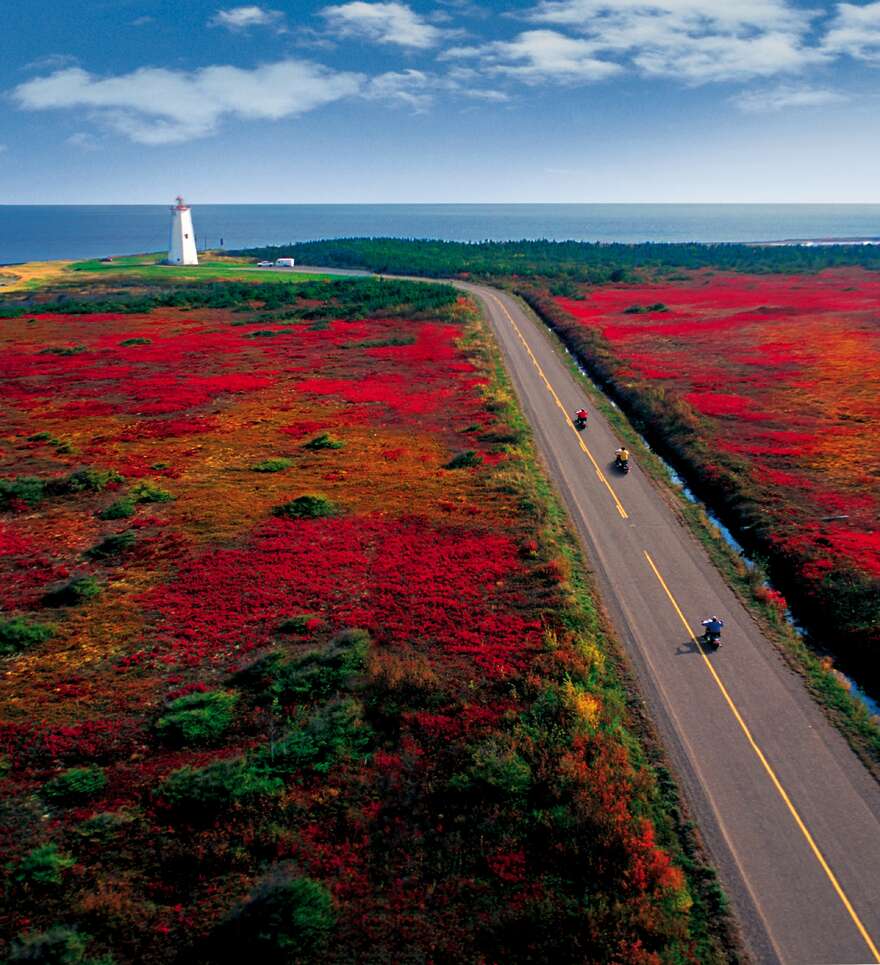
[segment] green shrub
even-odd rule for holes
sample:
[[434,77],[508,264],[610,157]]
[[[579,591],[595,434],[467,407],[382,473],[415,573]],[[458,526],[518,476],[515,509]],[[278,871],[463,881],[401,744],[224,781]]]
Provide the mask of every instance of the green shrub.
[[344,442],[333,437],[327,432],[320,434],[304,444],[303,448],[313,451],[317,451],[329,449],[334,450],[340,449],[344,447]]
[[41,794],[49,800],[55,802],[74,803],[87,800],[102,791],[107,786],[107,779],[103,769],[95,765],[86,767],[71,768],[63,772],[45,784],[41,790]]
[[135,514],[135,508],[133,502],[127,496],[117,500],[104,509],[97,514],[99,519],[106,520],[111,520],[129,518]]
[[336,920],[332,896],[326,887],[310,878],[297,875],[291,871],[278,869],[260,882],[245,902],[233,910],[228,917],[217,929],[211,940],[210,961],[220,963],[237,963],[250,960],[272,965],[295,965],[312,962],[326,946]]
[[327,773],[339,759],[351,759],[364,753],[370,738],[369,729],[362,719],[362,709],[359,702],[351,698],[333,701],[319,708],[307,721],[293,728],[279,740],[265,747],[258,753],[257,758],[274,773],[284,775],[293,773],[306,767],[320,773]]
[[122,347],[127,347],[151,344],[153,340],[143,337],[133,337],[122,341],[118,344]]
[[174,497],[170,493],[158,486],[146,480],[142,480],[134,485],[131,489],[129,495],[130,499],[137,503],[163,503],[172,501]]
[[410,345],[416,343],[416,336],[407,334],[405,335],[395,335],[386,337],[367,340],[347,344],[345,348],[370,348],[393,347]]
[[8,961],[12,963],[21,962],[40,963],[40,965],[87,965],[86,954],[89,937],[71,928],[60,925],[56,925],[44,932],[30,932],[16,938],[11,945]]
[[313,621],[321,619],[317,614],[307,613],[309,614],[297,614],[284,619],[278,626],[278,633],[304,634],[309,632],[309,624]]
[[292,459],[284,457],[274,457],[255,464],[251,467],[252,471],[263,473],[274,473],[289,468],[293,463]]
[[271,330],[256,330],[247,334],[245,338],[253,338],[272,337],[280,335],[286,335],[293,334],[293,330],[289,328],[281,328],[283,329]]
[[338,511],[336,506],[331,501],[320,495],[310,494],[305,494],[287,503],[281,505],[273,509],[273,515],[292,519],[306,519],[327,517],[336,515]]
[[168,706],[167,712],[156,721],[156,732],[163,740],[184,745],[201,745],[213,743],[226,732],[233,722],[235,708],[238,698],[236,694],[224,691],[187,694],[174,700]]
[[96,560],[106,559],[118,555],[135,544],[138,536],[134,530],[127,530],[121,533],[109,535],[100,542],[85,552],[84,556],[89,559]]
[[74,346],[48,347],[40,351],[39,354],[44,355],[71,356],[81,354],[87,350],[85,346],[80,345]]
[[532,782],[532,775],[530,766],[509,743],[493,736],[475,748],[472,754],[472,763],[467,775],[456,775],[451,782],[454,787],[464,789],[471,786],[475,783],[492,788],[496,791],[507,796],[521,796],[529,790]]
[[16,653],[43,642],[51,637],[54,632],[54,628],[44,624],[33,623],[21,617],[14,617],[8,620],[0,620],[0,656],[5,656]]
[[93,577],[89,576],[75,578],[62,586],[46,593],[43,598],[43,604],[53,607],[77,605],[97,596],[101,593],[101,586]]
[[63,872],[75,864],[75,860],[70,856],[60,851],[55,843],[49,843],[35,848],[21,859],[13,875],[14,879],[22,883],[32,885],[61,885]]
[[80,823],[74,830],[76,835],[89,842],[106,844],[113,840],[123,829],[133,822],[134,815],[124,812],[100,812]]
[[357,678],[364,673],[370,646],[370,636],[364,629],[350,629],[336,635],[324,651],[313,651],[293,660],[285,661],[277,666],[271,688],[273,695],[286,702],[304,698],[315,699],[328,697],[340,690],[351,688]]
[[474,467],[482,464],[483,459],[481,455],[472,450],[468,450],[459,453],[446,463],[444,468],[454,470],[454,469]]
[[114,470],[100,470],[89,467],[76,471],[64,479],[50,481],[47,485],[47,489],[54,495],[78,494],[84,492],[101,492],[110,485],[123,482],[125,478]]
[[159,796],[172,808],[196,817],[203,813],[208,817],[220,809],[228,807],[235,803],[257,798],[278,795],[283,789],[283,782],[264,767],[260,767],[243,757],[219,760],[200,768],[185,766],[169,774],[158,789]]
[[19,477],[15,479],[0,479],[0,509],[6,509],[15,502],[23,502],[30,506],[36,506],[45,496],[45,481],[32,477]]

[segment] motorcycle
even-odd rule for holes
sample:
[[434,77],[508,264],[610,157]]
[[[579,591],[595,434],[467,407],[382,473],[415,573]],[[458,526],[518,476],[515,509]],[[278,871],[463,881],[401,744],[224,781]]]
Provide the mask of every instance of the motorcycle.
[[575,427],[578,431],[582,431],[586,428],[587,424],[587,418],[583,416],[576,415],[573,421]]
[[700,639],[704,645],[713,649],[717,649],[720,645],[721,631],[711,631],[706,629]]
[[619,456],[617,456],[614,464],[616,469],[623,474],[628,474],[630,469],[629,460],[621,460]]

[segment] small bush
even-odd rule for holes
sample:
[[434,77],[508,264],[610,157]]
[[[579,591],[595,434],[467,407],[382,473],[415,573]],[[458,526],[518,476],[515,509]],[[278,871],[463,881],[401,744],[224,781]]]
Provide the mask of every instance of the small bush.
[[163,489],[148,481],[144,480],[137,483],[132,487],[128,497],[136,503],[163,503],[172,501],[174,497],[170,493]]
[[481,465],[483,460],[481,455],[474,451],[469,450],[458,453],[446,464],[444,468],[452,470],[473,467]]
[[100,542],[85,552],[84,557],[93,560],[100,560],[117,556],[134,545],[137,540],[137,534],[132,530],[128,530],[121,533],[109,535]]
[[350,759],[364,753],[369,741],[370,731],[362,719],[362,708],[358,701],[351,698],[333,701],[318,709],[305,723],[290,730],[284,737],[261,750],[257,758],[274,773],[282,775],[290,774],[307,767],[319,773],[327,773],[339,759]]
[[135,508],[133,503],[129,497],[123,497],[108,506],[97,514],[99,519],[106,520],[111,520],[129,518],[135,514]]
[[212,936],[210,960],[219,963],[236,963],[253,960],[270,965],[293,965],[311,962],[326,946],[336,920],[332,896],[325,886],[309,878],[288,871],[278,870],[261,881],[245,902],[233,910]]
[[508,742],[492,737],[474,749],[472,756],[472,764],[467,775],[457,775],[451,779],[453,787],[464,789],[476,784],[489,787],[506,796],[521,796],[527,792],[532,782],[532,775],[530,766]]
[[370,636],[365,630],[354,629],[344,631],[333,638],[326,650],[310,652],[297,659],[281,663],[276,667],[271,689],[273,695],[286,702],[304,698],[315,699],[328,697],[340,690],[351,688],[357,678],[364,673],[370,648]]
[[41,965],[86,965],[86,953],[89,937],[65,926],[56,925],[44,932],[32,932],[19,936],[11,945],[8,961],[12,963],[17,962],[41,963]]
[[106,844],[113,840],[118,834],[134,820],[133,815],[125,812],[102,812],[92,816],[79,824],[74,830],[76,835],[88,842]]
[[40,355],[72,356],[80,354],[87,351],[86,347],[82,345],[74,346],[48,347],[40,351]]
[[283,789],[283,782],[265,768],[261,768],[243,757],[218,761],[201,768],[186,766],[174,771],[163,781],[158,790],[159,796],[173,809],[184,812],[196,817],[203,813],[208,817],[220,809],[228,807],[237,802],[278,795]]
[[280,517],[292,519],[309,519],[335,516],[338,511],[334,503],[320,495],[306,494],[273,509],[273,515]]
[[143,337],[133,337],[122,341],[118,344],[122,347],[130,347],[140,345],[147,345],[152,343],[151,339]]
[[278,632],[288,634],[304,634],[309,632],[315,624],[320,624],[321,620],[317,614],[310,613],[294,615],[283,620],[278,627]]
[[89,467],[74,472],[64,479],[50,482],[46,488],[54,495],[65,495],[86,492],[96,493],[105,490],[109,485],[124,482],[124,477],[114,470],[100,470]]
[[21,617],[15,617],[8,620],[0,620],[0,656],[7,656],[24,650],[41,643],[50,638],[54,632],[54,628],[44,624],[33,623]]
[[263,473],[272,473],[281,471],[290,467],[293,463],[292,459],[284,457],[277,457],[268,459],[256,464],[251,467],[252,471]]
[[30,885],[58,885],[62,883],[63,872],[75,864],[75,860],[70,856],[60,851],[55,843],[48,843],[34,849],[22,858],[13,875],[14,879],[22,883]]
[[45,784],[40,793],[47,799],[54,802],[74,803],[87,800],[102,791],[107,786],[107,779],[103,770],[97,766],[87,766],[89,767],[71,768],[63,772]]
[[349,343],[344,347],[348,348],[368,348],[393,347],[410,345],[416,343],[416,337],[413,335],[396,335],[383,338],[378,338],[359,342]]
[[43,598],[44,605],[53,607],[78,605],[101,594],[101,586],[93,577],[85,576],[76,578],[57,588],[46,593]]
[[293,334],[293,330],[289,328],[281,328],[283,329],[271,330],[256,330],[247,334],[245,338],[253,338],[272,337],[280,335],[286,335]]
[[333,437],[327,432],[320,434],[304,444],[303,448],[313,451],[328,450],[337,450],[344,447],[344,442]]
[[170,703],[166,713],[156,721],[156,733],[164,740],[175,743],[187,745],[205,745],[216,741],[228,730],[234,720],[234,711],[238,698],[235,694],[223,691],[215,691],[203,693],[194,693],[178,698]]
[[19,477],[15,479],[6,479],[0,480],[0,509],[6,509],[16,502],[23,502],[30,506],[36,506],[45,496],[45,486],[44,481],[33,477]]

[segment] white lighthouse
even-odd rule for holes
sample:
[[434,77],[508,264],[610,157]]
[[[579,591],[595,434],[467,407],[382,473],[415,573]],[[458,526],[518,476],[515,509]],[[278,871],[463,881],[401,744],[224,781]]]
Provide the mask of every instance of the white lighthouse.
[[198,259],[190,207],[186,205],[182,196],[177,196],[177,204],[171,208],[172,216],[168,261],[172,265],[198,265]]

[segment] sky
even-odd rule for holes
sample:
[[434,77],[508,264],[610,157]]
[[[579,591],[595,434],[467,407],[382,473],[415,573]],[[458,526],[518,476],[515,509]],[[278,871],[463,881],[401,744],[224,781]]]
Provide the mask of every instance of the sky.
[[238,5],[206,0],[4,0],[0,36],[0,203],[151,203],[168,201],[182,191],[193,202],[357,203],[484,202],[880,202],[880,2],[829,3],[792,0],[443,0],[320,2],[284,0]]

